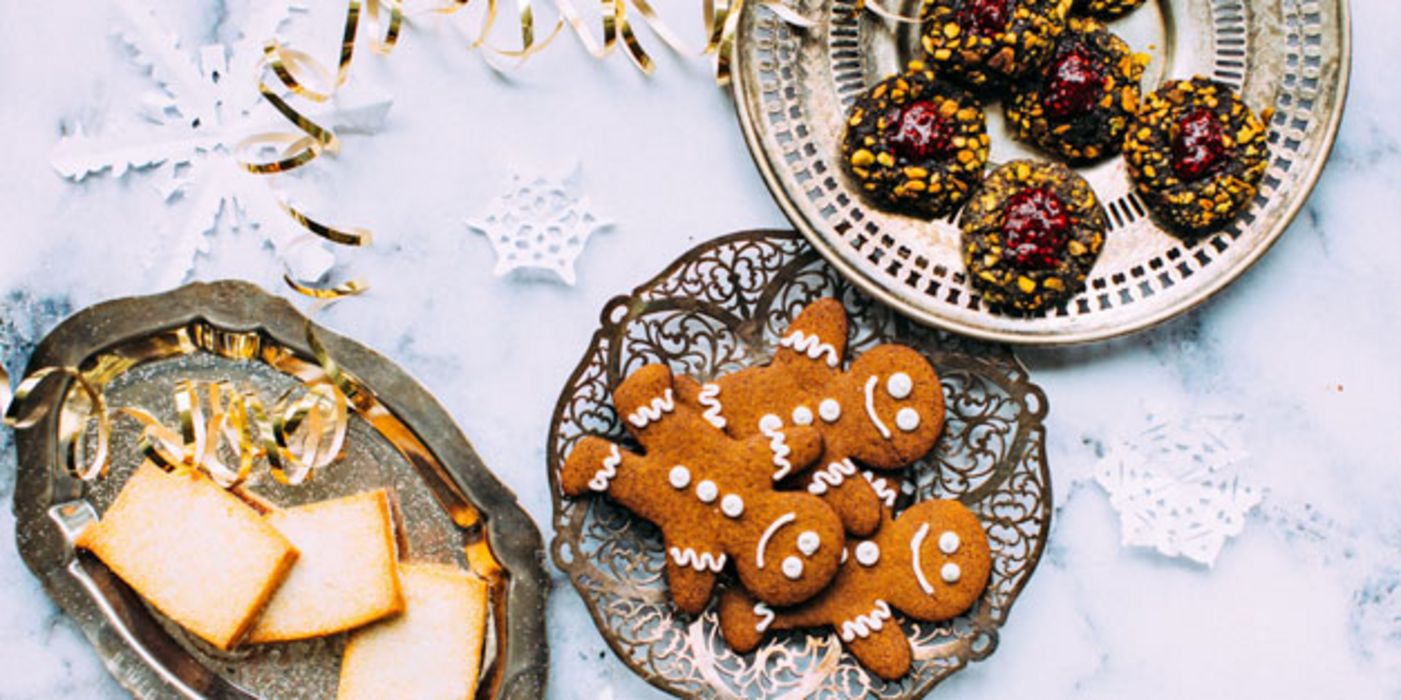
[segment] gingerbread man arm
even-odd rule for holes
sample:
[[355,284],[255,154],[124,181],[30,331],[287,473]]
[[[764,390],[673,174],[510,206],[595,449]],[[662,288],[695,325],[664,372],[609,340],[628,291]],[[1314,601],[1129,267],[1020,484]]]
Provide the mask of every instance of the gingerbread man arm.
[[704,610],[712,595],[717,575],[727,564],[727,555],[713,552],[713,545],[697,543],[690,545],[668,538],[666,544],[666,569],[669,587],[674,601],[679,609],[689,614],[698,614]]
[[659,514],[657,507],[645,493],[656,488],[652,483],[657,479],[658,467],[646,458],[625,449],[610,441],[593,436],[586,436],[579,441],[566,459],[560,478],[562,488],[566,496],[574,497],[589,493],[607,494],[615,500],[644,518],[655,523]]
[[802,473],[811,467],[823,451],[821,433],[810,427],[777,425],[763,430],[763,434],[744,440],[746,449],[756,455],[755,460],[761,463],[766,460],[773,465],[773,471],[769,478],[776,484],[793,475]]
[[727,588],[721,595],[719,607],[719,616],[722,634],[730,646],[738,653],[748,653],[758,647],[768,632],[795,629],[830,626],[832,622],[830,613],[819,600],[796,607],[777,610],[757,600],[742,588]]
[[829,370],[838,370],[844,356],[847,342],[848,322],[847,315],[840,301],[832,298],[825,298],[812,303],[795,318],[780,341],[774,357],[774,364],[791,366],[815,363]]

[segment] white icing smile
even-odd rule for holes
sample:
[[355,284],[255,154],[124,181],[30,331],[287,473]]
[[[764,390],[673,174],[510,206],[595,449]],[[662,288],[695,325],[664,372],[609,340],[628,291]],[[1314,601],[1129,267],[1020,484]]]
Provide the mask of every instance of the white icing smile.
[[[935,589],[928,580],[923,569],[921,559],[921,547],[930,530],[929,523],[923,523],[912,539],[910,544],[912,557],[911,562],[916,581],[922,590],[928,595],[935,595]],[[941,547],[943,541],[941,536]]]
[[795,521],[797,516],[794,513],[790,512],[776,518],[765,530],[762,534],[757,546],[756,553],[756,567],[762,570],[765,566],[765,557],[767,544],[779,529]]
[[875,396],[874,391],[879,381],[878,376],[872,375],[868,380],[865,386],[865,406],[869,420],[876,427],[884,439],[890,439],[892,434],[888,427],[883,423],[876,410],[875,403]]

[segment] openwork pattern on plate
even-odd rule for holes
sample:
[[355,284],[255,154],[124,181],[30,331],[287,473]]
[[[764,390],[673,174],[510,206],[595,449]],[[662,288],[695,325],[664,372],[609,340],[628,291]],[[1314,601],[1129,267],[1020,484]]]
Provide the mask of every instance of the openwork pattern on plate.
[[[676,694],[710,697],[917,697],[966,664],[987,657],[996,647],[999,629],[1041,555],[1051,514],[1050,484],[1044,456],[1045,397],[1006,347],[980,343],[910,323],[848,284],[795,233],[757,232],[727,236],[695,249],[650,282],[608,304],[602,325],[559,399],[550,435],[549,456],[555,518],[554,560],[584,598],[602,634],[623,661],[651,683]],[[993,547],[994,569],[986,594],[968,614],[944,624],[904,623],[915,644],[915,670],[900,683],[886,683],[866,673],[828,632],[796,632],[774,638],[751,655],[736,655],[723,643],[713,610],[693,619],[677,613],[667,599],[662,546],[656,529],[604,498],[564,499],[558,487],[558,470],[576,441],[588,433],[625,441],[625,433],[610,403],[610,389],[639,365],[659,361],[703,379],[769,360],[782,331],[800,308],[824,295],[841,298],[851,316],[853,355],[882,342],[899,341],[925,352],[941,373],[948,415],[945,432],[934,453],[911,469],[897,508],[926,497],[960,498],[984,520]]]
[[[917,29],[889,24],[857,9],[855,0],[804,0],[795,4],[803,15],[818,20],[812,28],[796,28],[758,7],[749,8],[739,32],[736,91],[746,134],[769,183],[799,227],[815,239],[824,253],[850,267],[861,286],[883,292],[929,322],[986,337],[1043,342],[1088,340],[1139,328],[1191,307],[1239,274],[1282,233],[1312,186],[1336,132],[1332,122],[1342,108],[1347,72],[1347,33],[1344,0],[1285,0],[1253,4],[1242,0],[1156,0],[1137,12],[1154,19],[1113,25],[1155,61],[1144,89],[1154,89],[1159,78],[1207,75],[1242,90],[1254,108],[1274,107],[1270,139],[1274,156],[1255,201],[1233,226],[1186,242],[1158,227],[1117,159],[1081,170],[1104,201],[1110,224],[1110,242],[1084,293],[1042,314],[1013,316],[985,306],[964,276],[958,250],[957,215],[926,224],[873,210],[862,201],[838,167],[836,153],[846,106],[871,83],[917,55]],[[999,142],[1013,144],[1011,135],[1000,129],[993,132],[995,161]],[[916,12],[919,2],[908,0],[897,5],[908,14]],[[990,103],[989,112],[1001,112],[1000,104]]]

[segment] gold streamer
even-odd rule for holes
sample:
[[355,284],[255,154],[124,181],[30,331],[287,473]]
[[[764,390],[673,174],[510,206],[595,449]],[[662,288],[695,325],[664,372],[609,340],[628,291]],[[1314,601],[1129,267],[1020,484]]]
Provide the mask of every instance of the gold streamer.
[[[64,366],[43,368],[27,376],[11,391],[8,373],[0,369],[4,389],[0,394],[4,411],[3,423],[15,430],[26,429],[35,425],[48,414],[52,406],[62,407],[59,424],[59,443],[67,473],[86,482],[102,476],[108,471],[111,434],[111,423],[104,397],[83,375],[77,368]],[[30,397],[48,380],[69,376],[78,384],[89,405],[81,413],[69,408],[66,398],[54,403],[37,403],[25,409]],[[80,461],[85,451],[85,437],[88,425],[96,418],[96,445],[93,456],[85,464]]]

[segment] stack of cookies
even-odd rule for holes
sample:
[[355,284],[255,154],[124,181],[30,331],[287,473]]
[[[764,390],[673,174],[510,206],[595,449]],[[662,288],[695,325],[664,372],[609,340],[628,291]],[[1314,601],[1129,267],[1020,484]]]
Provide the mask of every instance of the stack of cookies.
[[218,650],[310,639],[348,633],[337,694],[340,700],[395,697],[428,700],[466,700],[473,697],[480,669],[488,600],[487,583],[451,565],[400,561],[388,491],[382,489],[286,509],[273,507],[250,494],[236,496],[196,469],[168,472],[147,461],[126,480],[117,498],[99,522],[81,532],[75,545],[94,554],[162,614]]
[[840,302],[825,298],[804,309],[783,336],[772,362],[702,383],[656,364],[639,368],[613,391],[614,404],[627,430],[643,448],[639,453],[598,437],[583,437],[564,462],[560,483],[569,497],[602,493],[658,526],[665,541],[667,579],[672,599],[681,611],[695,615],[710,606],[719,579],[733,580],[718,597],[723,637],[740,654],[755,649],[768,631],[830,627],[859,662],[880,677],[893,681],[908,673],[913,655],[898,616],[932,622],[950,619],[969,609],[982,596],[992,565],[987,537],[977,517],[957,501],[927,500],[895,513],[899,472],[931,452],[944,423],[943,390],[933,366],[916,350],[891,343],[875,347],[843,367],[849,322]]

